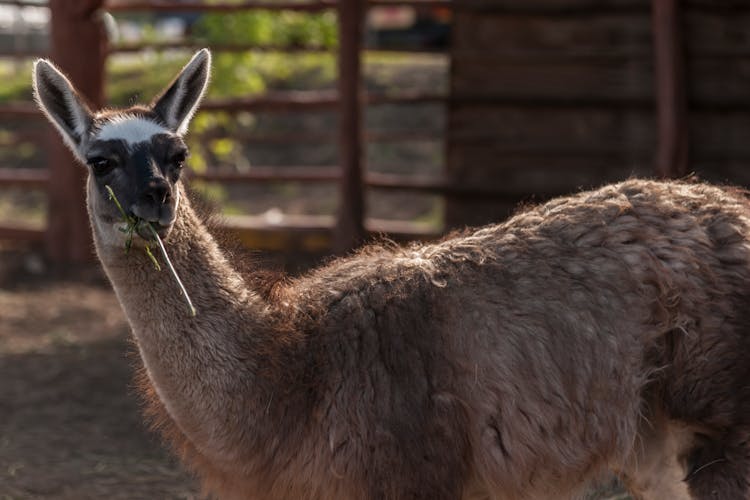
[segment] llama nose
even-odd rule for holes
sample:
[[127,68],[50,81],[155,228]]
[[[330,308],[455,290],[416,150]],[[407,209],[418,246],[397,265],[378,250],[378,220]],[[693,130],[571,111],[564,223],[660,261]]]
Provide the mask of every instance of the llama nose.
[[142,194],[142,198],[146,201],[157,206],[162,205],[171,199],[171,190],[166,180],[164,179],[151,179]]

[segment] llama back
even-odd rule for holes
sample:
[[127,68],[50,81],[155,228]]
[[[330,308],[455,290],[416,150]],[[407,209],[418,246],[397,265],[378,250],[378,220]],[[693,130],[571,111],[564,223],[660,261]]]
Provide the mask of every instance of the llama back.
[[[351,259],[343,259],[309,277],[308,286],[320,287],[313,296],[329,296],[321,331],[335,338],[348,331],[344,349],[338,339],[330,342],[337,349],[328,361],[337,382],[330,386],[332,425],[340,436],[362,435],[362,444],[378,441],[372,429],[379,429],[381,450],[412,435],[434,447],[446,446],[470,453],[481,483],[512,498],[559,493],[561,478],[570,477],[569,490],[574,491],[581,477],[595,477],[605,468],[622,469],[631,458],[651,392],[670,389],[660,382],[661,370],[669,363],[666,339],[676,331],[702,338],[722,334],[717,325],[728,312],[723,296],[742,292],[750,281],[747,202],[744,195],[700,184],[629,181],[593,192],[580,194],[528,209],[502,224],[489,226],[431,245],[406,247],[372,246]],[[351,469],[351,457],[366,456],[353,439],[339,449]],[[444,463],[435,467],[435,475],[448,475],[457,464]],[[421,423],[415,430],[401,423],[413,421],[415,414]],[[544,491],[543,484],[553,484],[557,491]],[[423,453],[426,446],[413,444],[416,453]],[[426,434],[425,428],[442,430]]]

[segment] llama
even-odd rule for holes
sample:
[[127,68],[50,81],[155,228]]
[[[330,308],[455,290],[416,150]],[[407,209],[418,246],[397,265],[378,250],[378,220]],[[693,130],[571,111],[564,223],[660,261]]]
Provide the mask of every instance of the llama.
[[[617,472],[635,497],[647,499],[750,498],[750,205],[743,192],[696,183],[631,180],[525,209],[506,222],[455,235],[429,245],[374,244],[304,275],[262,289],[236,272],[191,206],[179,176],[188,152],[182,139],[207,87],[211,53],[198,51],[165,91],[148,106],[92,112],[59,69],[43,59],[34,64],[34,92],[38,105],[88,172],[87,203],[97,254],[127,316],[144,365],[144,390],[154,416],[179,455],[198,474],[208,493],[226,499],[534,499],[575,497],[608,470]],[[128,212],[155,225],[199,312],[192,318],[168,274],[156,272],[142,251],[125,252],[119,213],[104,188],[111,186]],[[144,232],[132,245],[143,245],[151,236]]]

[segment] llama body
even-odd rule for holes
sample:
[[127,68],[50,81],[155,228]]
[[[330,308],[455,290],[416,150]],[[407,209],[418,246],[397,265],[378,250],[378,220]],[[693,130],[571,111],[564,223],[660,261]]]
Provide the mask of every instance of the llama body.
[[[635,494],[643,498],[750,498],[750,362],[750,205],[742,194],[700,184],[631,181],[547,203],[514,216],[509,221],[424,246],[371,246],[294,280],[256,289],[233,269],[190,206],[177,179],[164,174],[170,191],[133,203],[139,216],[157,221],[171,257],[199,312],[192,319],[168,274],[156,272],[142,251],[125,252],[101,186],[104,179],[119,183],[116,172],[96,173],[88,181],[88,204],[98,253],[132,327],[145,367],[144,387],[153,415],[184,460],[201,476],[207,489],[225,498],[314,499],[532,499],[573,497],[608,469],[617,471]],[[200,52],[153,107],[128,110],[129,115],[183,133],[205,87],[194,74],[200,64]],[[94,115],[85,139],[75,139],[75,112],[62,130],[75,153],[92,164],[85,148],[101,143],[101,130],[112,141],[114,114]],[[56,114],[40,86],[66,87],[37,64],[37,95],[48,115]],[[161,135],[146,127],[125,127],[113,140],[137,137]],[[156,159],[160,144],[144,147]]]

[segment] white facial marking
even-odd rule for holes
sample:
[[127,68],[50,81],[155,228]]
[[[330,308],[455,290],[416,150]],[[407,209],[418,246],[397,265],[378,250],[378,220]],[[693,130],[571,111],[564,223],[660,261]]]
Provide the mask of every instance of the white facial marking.
[[150,141],[153,136],[159,134],[168,134],[169,130],[154,122],[148,119],[128,114],[123,114],[111,118],[100,130],[97,136],[97,140],[123,140],[130,146],[143,142]]

